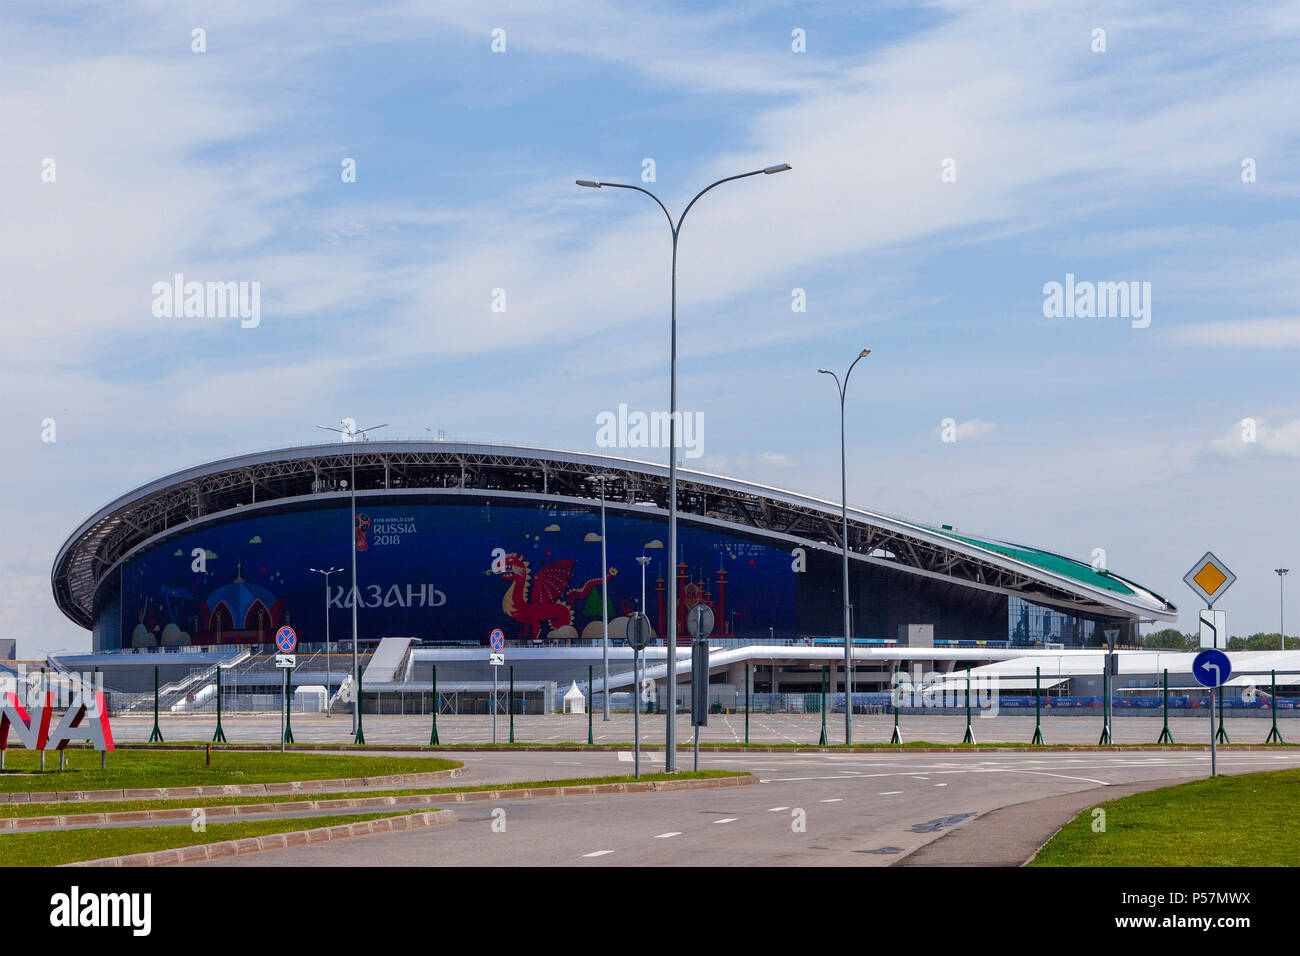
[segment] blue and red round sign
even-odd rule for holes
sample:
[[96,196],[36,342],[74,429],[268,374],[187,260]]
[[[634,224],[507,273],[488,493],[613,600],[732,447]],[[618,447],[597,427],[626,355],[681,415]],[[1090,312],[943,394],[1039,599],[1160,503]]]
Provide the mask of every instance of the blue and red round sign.
[[296,645],[296,633],[292,627],[286,625],[282,627],[277,631],[275,639],[277,647],[281,653],[289,654],[293,652]]
[[495,653],[502,653],[504,646],[504,635],[502,630],[498,628],[491,631],[490,640],[491,650]]

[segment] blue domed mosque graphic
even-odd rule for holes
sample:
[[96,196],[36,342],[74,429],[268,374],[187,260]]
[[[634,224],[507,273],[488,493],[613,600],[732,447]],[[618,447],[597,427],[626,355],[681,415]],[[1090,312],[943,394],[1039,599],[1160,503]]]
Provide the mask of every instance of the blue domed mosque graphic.
[[199,606],[200,633],[195,635],[195,643],[267,643],[280,625],[282,615],[287,620],[282,600],[265,587],[244,580],[240,561],[234,581],[215,589]]

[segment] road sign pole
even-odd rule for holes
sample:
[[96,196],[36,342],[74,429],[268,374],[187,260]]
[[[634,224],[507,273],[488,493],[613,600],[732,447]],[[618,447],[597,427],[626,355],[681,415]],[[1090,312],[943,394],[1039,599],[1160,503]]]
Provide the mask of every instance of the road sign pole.
[[285,709],[288,684],[287,680],[288,674],[287,669],[283,670],[284,675],[282,695],[282,702],[280,710],[281,723],[280,748],[281,753],[285,753],[285,743],[286,739],[285,724]]
[[820,708],[821,712],[821,729],[819,742],[819,746],[823,747],[828,746],[826,710],[827,704],[827,665],[822,665],[821,684]]
[[360,670],[355,673],[356,694],[355,711],[355,717],[356,733],[354,739],[355,744],[365,745],[365,741],[363,727],[363,718],[362,709],[363,695],[362,690],[363,688]]
[[1210,708],[1211,753],[1212,763],[1212,768],[1211,777],[1217,776],[1217,737],[1215,727],[1215,699],[1216,691],[1211,688]]
[[634,777],[639,780],[639,758],[640,752],[639,721],[640,701],[639,703],[640,686],[638,681],[639,669],[640,650],[634,647],[634,684],[636,688],[633,695],[634,733]]
[[513,665],[509,665],[509,708],[510,712],[509,719],[509,743],[515,743],[514,724],[514,708],[515,704],[513,672]]
[[159,720],[159,667],[155,664],[154,685],[154,722],[152,731],[148,741],[149,743],[160,742],[164,742],[163,734],[160,729]]
[[899,694],[897,678],[898,666],[896,662],[893,671],[893,683],[891,696],[893,697],[894,725],[890,743],[899,745],[903,744],[899,723],[900,706],[899,701]]
[[497,704],[498,682],[498,667],[493,665],[493,683],[491,707],[492,717],[492,741],[494,745],[497,744]]
[[1265,743],[1276,743],[1280,744],[1284,742],[1280,734],[1277,724],[1277,702],[1276,679],[1276,670],[1271,670],[1271,694],[1272,726],[1269,734],[1266,739]]
[[1158,739],[1158,744],[1173,744],[1174,740],[1169,727],[1169,707],[1168,684],[1168,671],[1166,667],[1163,672],[1162,682],[1163,688],[1163,715],[1164,719],[1162,731]]
[[218,663],[216,670],[216,706],[217,720],[216,727],[213,738],[213,742],[220,742],[225,743],[226,739],[223,729],[222,720],[223,692],[221,680],[221,667]]
[[1041,728],[1041,668],[1036,666],[1035,687],[1035,695],[1036,725],[1031,744],[1040,746],[1044,744],[1044,740]]
[[588,719],[588,746],[594,745],[592,715],[594,703],[594,687],[593,666],[589,664],[588,694],[587,707],[586,707]]
[[431,746],[440,744],[437,726],[438,702],[436,670],[436,664],[432,666],[432,704],[431,708],[432,712],[432,725],[430,741]]
[[973,733],[973,729],[971,717],[970,682],[971,682],[970,672],[970,668],[968,665],[966,679],[966,728],[962,743],[974,745],[976,742]]
[[290,744],[295,743],[291,722],[293,690],[291,680],[292,668],[286,668],[285,673],[286,695],[286,722],[285,726],[286,734],[286,742]]
[[1111,745],[1110,719],[1109,714],[1110,700],[1109,669],[1109,656],[1107,656],[1104,666],[1103,675],[1103,726],[1098,745]]
[[1218,729],[1217,734],[1219,742],[1229,744],[1230,740],[1226,732],[1226,722],[1224,718],[1224,695],[1221,687],[1218,693]]

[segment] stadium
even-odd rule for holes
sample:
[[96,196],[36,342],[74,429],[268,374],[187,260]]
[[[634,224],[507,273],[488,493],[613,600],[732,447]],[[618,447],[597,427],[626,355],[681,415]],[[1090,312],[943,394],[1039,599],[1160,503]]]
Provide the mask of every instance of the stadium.
[[[88,518],[60,548],[51,573],[54,598],[65,615],[93,633],[93,653],[76,664],[102,666],[109,684],[139,688],[139,674],[161,662],[174,677],[204,663],[273,652],[272,636],[285,623],[297,630],[301,653],[330,648],[350,652],[355,603],[358,650],[368,656],[366,688],[428,685],[431,664],[449,679],[486,680],[486,644],[493,628],[503,629],[522,678],[566,682],[600,659],[603,598],[616,658],[631,657],[622,640],[628,614],[643,606],[658,636],[667,630],[668,587],[677,588],[680,640],[686,644],[686,612],[703,603],[714,613],[713,645],[728,651],[716,679],[726,680],[742,662],[770,664],[767,688],[814,678],[814,671],[842,656],[840,504],[744,481],[678,469],[679,552],[674,563],[667,553],[667,466],[594,454],[470,443],[371,440],[278,449],[211,462],[158,479],[116,499]],[[1175,620],[1175,606],[1127,577],[1052,553],[851,507],[848,512],[856,687],[885,681],[881,660],[924,659],[945,670],[958,661],[995,661],[1036,648],[1096,648],[1117,631],[1119,644],[1135,645],[1140,622]],[[601,575],[601,502],[597,475],[606,475],[605,529],[609,573]],[[350,589],[353,542],[357,550],[356,591]]]

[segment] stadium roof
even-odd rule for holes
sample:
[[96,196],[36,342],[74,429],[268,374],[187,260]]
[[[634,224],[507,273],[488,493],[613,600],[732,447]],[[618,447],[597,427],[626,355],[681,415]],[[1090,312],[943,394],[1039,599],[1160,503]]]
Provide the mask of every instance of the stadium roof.
[[[666,465],[593,454],[535,448],[445,441],[371,441],[308,445],[253,453],[196,466],[151,482],[112,501],[87,519],[60,548],[52,568],[52,587],[58,607],[77,624],[92,627],[94,594],[100,583],[134,553],[165,538],[257,510],[348,497],[347,481],[355,457],[357,492],[368,498],[386,495],[523,499],[590,506],[597,491],[586,479],[599,472],[612,474],[607,506],[639,514],[667,514],[668,470]],[[861,509],[849,508],[849,549],[855,560],[961,587],[1010,595],[1091,617],[1174,621],[1177,608],[1158,594],[1116,574],[1052,552],[997,540],[976,538]],[[682,521],[798,546],[837,552],[842,548],[840,504],[804,494],[678,468],[678,514]]]

